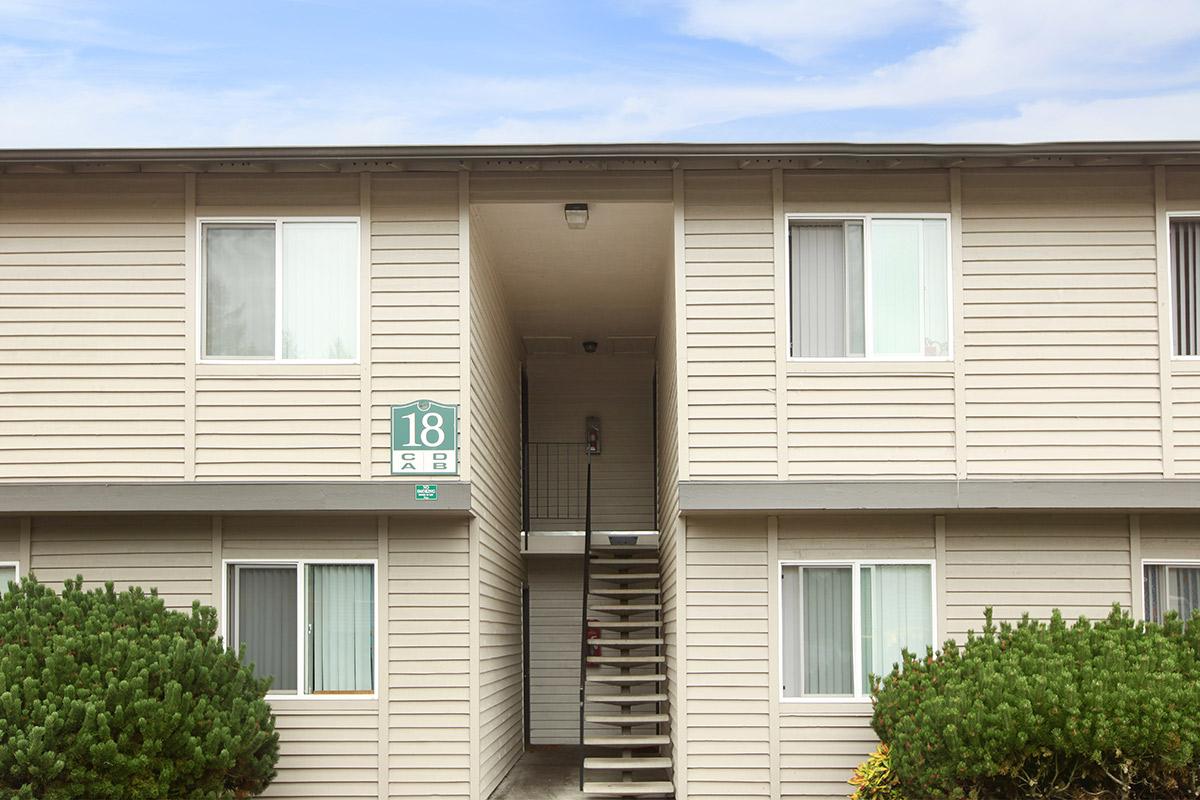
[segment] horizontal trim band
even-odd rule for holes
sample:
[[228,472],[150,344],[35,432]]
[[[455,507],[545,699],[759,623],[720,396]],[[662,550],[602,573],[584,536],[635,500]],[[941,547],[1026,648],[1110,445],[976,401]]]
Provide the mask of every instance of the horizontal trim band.
[[1137,510],[1200,510],[1200,480],[1161,479],[1157,480],[1001,480],[990,479],[936,480],[898,481],[689,481],[679,483],[680,513],[825,511],[830,510]]
[[28,483],[0,484],[0,513],[20,514],[98,512],[124,513],[201,512],[362,512],[377,513],[410,512],[468,514],[472,508],[470,482],[439,482],[437,500],[417,500],[415,481],[333,481],[327,482],[280,482]]

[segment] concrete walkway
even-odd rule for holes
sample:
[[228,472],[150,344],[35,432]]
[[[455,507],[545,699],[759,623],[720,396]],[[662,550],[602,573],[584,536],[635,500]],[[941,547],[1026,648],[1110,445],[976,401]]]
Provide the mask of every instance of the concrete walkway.
[[585,797],[578,789],[579,748],[565,746],[535,749],[525,753],[491,796],[491,800],[581,800]]

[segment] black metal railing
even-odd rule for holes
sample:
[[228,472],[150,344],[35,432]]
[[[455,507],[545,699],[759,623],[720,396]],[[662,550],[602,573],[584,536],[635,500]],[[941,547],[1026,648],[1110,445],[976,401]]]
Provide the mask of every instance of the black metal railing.
[[526,467],[527,481],[525,494],[530,524],[535,522],[580,520],[584,514],[585,472],[589,460],[584,442],[528,442]]
[[585,508],[584,527],[581,629],[579,704],[579,741],[580,751],[579,774],[579,787],[582,792],[584,785],[586,750],[584,746],[585,734],[586,687],[589,649],[588,630],[588,605],[590,590],[590,565],[592,530],[592,508],[591,453],[586,451],[584,503]]

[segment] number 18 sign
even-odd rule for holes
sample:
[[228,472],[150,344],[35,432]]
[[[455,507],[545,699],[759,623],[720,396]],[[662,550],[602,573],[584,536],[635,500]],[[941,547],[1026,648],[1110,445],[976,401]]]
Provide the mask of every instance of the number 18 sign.
[[425,399],[404,405],[392,407],[391,427],[392,475],[457,475],[457,406],[439,404]]

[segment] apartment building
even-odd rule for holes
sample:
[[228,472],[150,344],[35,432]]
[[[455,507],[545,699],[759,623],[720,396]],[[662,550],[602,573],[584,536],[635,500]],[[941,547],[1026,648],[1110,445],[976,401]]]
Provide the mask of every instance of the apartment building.
[[588,795],[696,798],[845,797],[850,771],[874,745],[866,676],[887,671],[900,652],[963,637],[990,605],[999,617],[1106,614],[1114,602],[1148,619],[1200,605],[1200,142],[1022,145],[668,145],[0,151],[0,574],[155,587],[173,609],[200,601],[220,610],[223,635],[270,677],[283,754],[269,797],[489,798],[527,749],[587,743],[582,775]]

